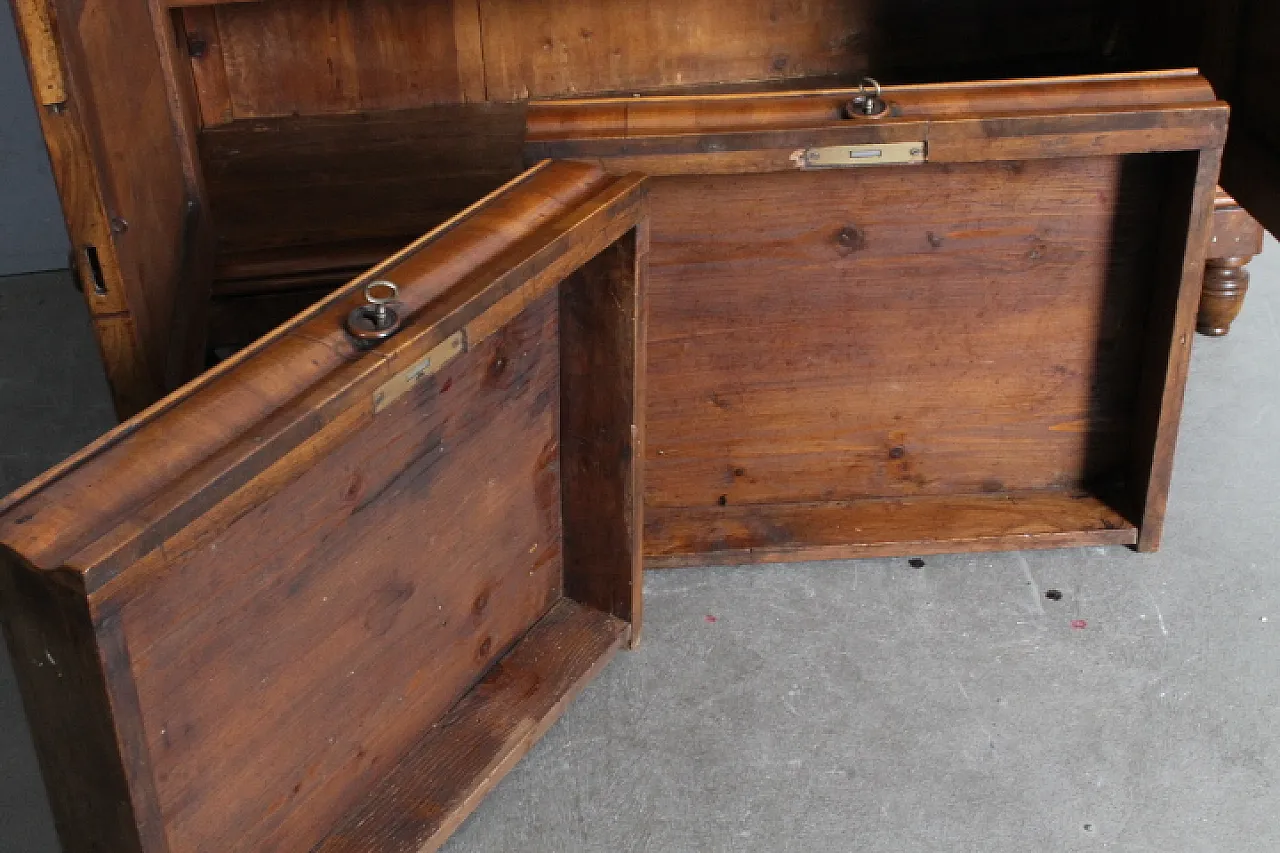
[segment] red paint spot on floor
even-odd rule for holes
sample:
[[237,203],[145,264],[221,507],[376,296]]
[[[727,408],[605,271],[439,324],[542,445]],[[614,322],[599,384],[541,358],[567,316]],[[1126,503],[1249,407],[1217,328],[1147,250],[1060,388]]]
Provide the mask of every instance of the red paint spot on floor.
[[440,393],[444,393],[450,390],[453,383],[452,378],[446,380],[440,390]]
[[705,618],[708,623],[714,623],[718,621],[718,617],[710,614],[706,614]]
[[1086,629],[1088,624],[1086,620],[1073,620],[1071,623],[1071,627],[1074,629]]

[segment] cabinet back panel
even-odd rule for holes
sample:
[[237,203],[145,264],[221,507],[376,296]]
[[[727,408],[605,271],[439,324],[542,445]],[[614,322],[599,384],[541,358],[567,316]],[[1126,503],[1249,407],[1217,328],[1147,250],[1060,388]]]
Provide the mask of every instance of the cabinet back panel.
[[647,506],[663,507],[777,503],[1083,487],[1116,472],[1131,452],[1130,434],[1157,233],[1157,218],[1167,162],[1146,156],[724,176],[667,177],[652,180]]
[[[393,109],[463,101],[464,91],[459,69],[462,50],[456,42],[454,0],[273,0],[263,3],[243,3],[217,7],[215,19],[232,116],[236,118]],[[218,63],[195,59],[196,75],[219,73]]]
[[272,0],[184,11],[184,25],[209,51],[192,61],[208,126],[239,119],[410,108],[447,103],[523,100],[527,98],[834,76],[850,79],[866,73],[897,81],[1094,70],[1109,66],[1108,52],[1126,26],[1125,4],[1104,4],[1096,0],[1063,0],[1047,5],[1011,0],[960,0],[943,4],[919,0],[823,0],[784,4],[769,0]]

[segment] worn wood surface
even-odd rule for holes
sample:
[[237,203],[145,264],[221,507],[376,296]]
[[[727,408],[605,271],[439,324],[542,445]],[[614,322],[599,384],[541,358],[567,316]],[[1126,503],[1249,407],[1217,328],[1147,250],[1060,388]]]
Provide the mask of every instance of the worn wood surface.
[[[38,701],[51,701],[28,634],[71,620],[84,654],[103,660],[100,688],[91,667],[75,685],[74,714],[32,720],[54,742],[74,723],[111,736],[86,754],[101,767],[80,779],[77,761],[54,748],[42,751],[64,807],[80,823],[62,836],[70,853],[101,849],[102,839],[122,839],[111,850],[309,850],[519,641],[524,652],[503,673],[559,659],[536,698],[544,725],[639,623],[637,520],[608,515],[639,508],[624,497],[587,509],[582,496],[603,497],[599,481],[566,490],[568,477],[603,477],[635,461],[636,393],[620,387],[638,363],[640,289],[635,234],[645,208],[640,178],[612,179],[587,166],[549,163],[426,237],[0,505],[0,541],[9,583],[67,591],[56,611],[6,595],[6,621],[19,627],[17,663]],[[372,351],[355,348],[341,327],[364,283],[377,275],[398,281],[405,328]],[[562,400],[580,390],[605,403],[574,401],[576,428],[593,429],[611,451],[594,465],[579,446],[561,461]],[[597,613],[568,620],[583,630],[526,635],[572,584],[619,613],[621,619],[584,602],[562,607]],[[433,779],[453,808],[469,812],[493,778],[458,774],[455,795]],[[492,725],[505,706],[482,703],[453,710],[462,728]],[[568,286],[605,287],[607,305],[582,292],[563,299],[559,286],[595,257],[594,269]],[[542,727],[507,743],[493,773],[505,772]],[[565,519],[593,527],[575,532],[573,582],[565,572]],[[562,303],[575,312],[576,343],[560,338]],[[597,307],[613,313],[596,324],[584,314]],[[451,352],[425,372],[424,354]],[[562,373],[562,350],[575,366]]]
[[342,443],[313,461],[304,474],[179,554],[169,549],[167,563],[123,608],[123,618],[165,826],[176,849],[307,850],[339,814],[547,610],[561,594],[557,310],[551,294],[475,349],[459,357],[382,416],[344,435]]
[[129,691],[128,662],[117,618],[95,628],[95,619],[82,594],[52,577],[31,571],[20,558],[0,547],[0,613],[16,679],[21,692],[59,837],[66,851],[112,850],[121,853],[167,853],[161,822],[155,819],[153,792],[145,779],[131,778],[126,770],[146,748],[137,727],[136,714],[121,722],[113,705],[113,691]]
[[[335,257],[345,251],[358,253],[368,241],[410,240],[513,178],[521,169],[522,107],[479,104],[371,114],[250,121],[205,131],[200,144],[218,236],[220,282],[280,275],[282,264],[307,269],[342,267]],[[267,251],[278,258],[275,271],[253,270],[253,261]]]
[[562,367],[562,460],[564,474],[565,558],[566,593],[579,601],[638,625],[642,603],[644,424],[646,306],[644,301],[648,222],[582,267],[561,285],[561,330],[564,352]]
[[[1125,452],[1143,323],[1146,271],[1155,258],[1146,227],[1158,207],[1163,174],[1156,163],[1102,159],[741,177],[673,178],[654,186],[651,264],[647,498],[649,508],[853,500],[872,496],[993,492],[1072,487],[1111,477]],[[663,535],[649,530],[650,553],[663,550]]]
[[1131,461],[1130,488],[1126,493],[1124,510],[1140,524],[1139,551],[1158,550],[1163,533],[1177,440],[1208,247],[1211,241],[1214,202],[1223,153],[1221,146],[1174,155],[1166,197],[1159,214],[1161,246],[1157,257],[1143,361],[1144,378],[1137,401],[1137,417]]
[[504,774],[513,767],[558,718],[586,684],[605,666],[627,637],[628,623],[567,599],[562,599],[473,689],[414,745],[368,797],[356,805],[339,826],[314,848],[314,853],[425,853],[439,849]]
[[751,0],[698,0],[688,3],[563,0],[432,0],[406,5],[392,0],[352,0],[324,5],[322,15],[309,0],[274,0],[260,3],[212,4],[209,11],[186,10],[214,18],[217,32],[205,54],[194,59],[197,74],[221,78],[208,88],[226,93],[204,113],[210,126],[230,119],[417,107],[432,103],[499,102],[551,96],[687,87],[710,83],[787,81],[807,78],[850,79],[869,71],[893,82],[1100,71],[1124,66],[1112,53],[1117,43],[1127,48],[1135,30],[1124,9],[1094,0],[1068,0],[1030,5],[1012,0],[954,0],[943,5],[862,0],[785,5]]
[[941,495],[800,503],[746,504],[728,506],[652,508],[646,509],[646,531],[650,542],[646,564],[650,568],[662,568],[804,560],[845,559],[965,552],[1133,544],[1138,540],[1135,525],[1101,499],[1078,491],[1039,490],[1016,492]]
[[619,174],[636,169],[654,175],[697,174],[739,174],[795,170],[799,151],[812,146],[919,142],[931,162],[976,162],[1185,150],[1221,144],[1226,132],[1227,110],[1195,72],[1171,71],[1097,77],[892,87],[883,90],[888,108],[880,119],[844,118],[844,106],[858,90],[612,99],[541,102],[529,108],[526,153],[529,158],[569,158],[594,162]]
[[458,44],[457,36],[467,32],[455,26],[454,0],[428,0],[406,3],[395,0],[356,0],[326,3],[320,8],[311,0],[273,0],[269,2],[222,5],[211,9],[217,37],[209,42],[205,56],[194,60],[210,80],[210,89],[225,91],[226,102],[217,102],[218,112],[205,118],[210,126],[226,116],[227,105],[232,119],[421,107],[436,103],[460,103],[473,88],[459,71],[471,45]]
[[[334,316],[363,302],[358,290],[369,277],[365,275],[245,351],[242,357],[209,374],[136,420],[123,425],[46,482],[41,480],[0,502],[0,511],[10,510],[0,520],[0,539],[42,567],[54,568],[119,524],[123,514],[135,511],[138,503],[243,435],[244,431],[310,388],[342,364],[359,356]],[[432,233],[378,267],[377,275],[394,275],[402,285],[400,298],[406,312],[415,312],[435,302],[462,277],[510,252],[525,235],[582,204],[609,185],[595,169],[571,164],[553,164],[528,174],[520,183]],[[135,441],[124,441],[144,425],[156,424]],[[251,358],[269,348],[276,354],[271,358]]]
[[[846,126],[894,124],[894,121],[846,119],[845,105],[860,90],[846,86],[816,90],[758,91],[717,94],[651,94],[644,97],[545,99],[534,102],[526,119],[530,142],[648,136],[661,132],[680,134],[822,126],[831,122]],[[1087,76],[920,84],[887,87],[884,94],[891,107],[886,119],[937,119],[1033,112],[1040,113],[1138,106],[1204,103],[1214,97],[1205,80],[1190,69]]]
[[[891,498],[1085,491],[1109,503],[1132,526],[1142,519],[1157,530],[1175,423],[1167,413],[1179,394],[1182,309],[1188,296],[1180,272],[1198,251],[1187,220],[1208,210],[1189,184],[1188,151],[1218,151],[1224,139],[1226,111],[1200,77],[1185,71],[1104,78],[887,88],[887,117],[872,121],[837,117],[850,92],[598,99],[531,106],[529,154],[580,157],[610,171],[639,167],[654,173],[647,472],[647,552],[660,563],[686,547],[690,556],[718,541],[656,522],[683,514],[707,527],[727,513],[789,514],[790,507]],[[928,165],[812,171],[796,155],[809,146],[919,140]],[[1087,541],[1130,536],[1071,514]],[[813,554],[829,553],[830,526],[785,526],[817,537]],[[799,533],[771,552],[807,556]],[[939,526],[962,547],[972,539],[950,522]],[[850,555],[865,544],[847,531]]]
[[161,59],[147,3],[141,0],[118,4],[98,2],[37,4],[23,0],[17,19],[20,37],[31,67],[41,123],[64,210],[78,274],[98,337],[118,411],[125,417],[139,410],[165,390],[173,359],[183,359],[186,342],[171,335],[177,312],[182,306],[187,268],[190,208],[201,203],[184,175],[184,155],[172,120]]

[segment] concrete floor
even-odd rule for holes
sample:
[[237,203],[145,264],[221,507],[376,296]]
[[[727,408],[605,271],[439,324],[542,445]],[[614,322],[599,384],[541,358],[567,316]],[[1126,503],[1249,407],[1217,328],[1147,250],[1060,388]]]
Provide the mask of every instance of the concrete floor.
[[[620,657],[456,834],[448,853],[507,851],[842,851],[1015,853],[1094,850],[1241,853],[1280,850],[1280,376],[1280,247],[1273,242],[1253,267],[1254,291],[1232,337],[1197,340],[1164,550],[1143,556],[1121,548],[930,558],[921,570],[899,560],[675,571],[648,576],[646,640],[641,650]],[[111,425],[110,407],[78,296],[60,275],[0,280],[0,492],[16,486]],[[57,848],[7,658],[0,659],[0,852],[49,853]]]

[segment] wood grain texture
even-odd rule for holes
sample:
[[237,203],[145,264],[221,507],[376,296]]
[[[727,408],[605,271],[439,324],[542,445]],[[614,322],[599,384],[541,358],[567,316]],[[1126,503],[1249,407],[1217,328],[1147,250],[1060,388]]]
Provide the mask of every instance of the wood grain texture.
[[198,107],[201,127],[217,126],[231,122],[234,118],[234,109],[221,41],[216,10],[212,5],[187,8],[183,10],[179,19],[183,23],[184,51],[188,54]]
[[358,253],[362,244],[412,239],[515,177],[521,170],[522,107],[475,104],[373,114],[248,121],[206,131],[202,138],[202,158],[218,232],[220,281],[249,279],[261,273],[244,268],[265,251],[316,268],[312,256],[330,257],[349,244]]
[[126,773],[132,751],[145,745],[120,739],[116,726],[111,683],[128,664],[117,655],[104,654],[99,642],[114,650],[120,647],[119,621],[97,627],[91,609],[81,593],[53,577],[33,572],[15,555],[0,548],[0,607],[5,635],[28,718],[33,720],[32,733],[58,833],[64,848],[71,853],[104,850],[126,853],[165,853],[168,849],[161,825],[152,819],[151,800],[139,779]]
[[75,33],[62,34],[53,28],[53,7],[42,1],[39,9],[33,3],[15,10],[19,41],[26,59],[37,103],[43,103],[48,91],[45,66],[56,56],[63,74],[58,93],[63,100],[58,108],[37,110],[72,247],[72,264],[89,309],[117,412],[124,417],[143,408],[160,393],[151,354],[145,349],[126,292],[126,276],[112,238],[99,159],[87,128],[85,95],[75,95],[74,80],[68,78],[73,58],[65,44]]
[[47,0],[13,0],[12,6],[17,26],[24,39],[31,81],[37,104],[47,106],[63,104],[67,99],[67,88],[60,55]]
[[[1176,424],[1167,413],[1183,381],[1167,346],[1181,347],[1179,269],[1192,251],[1185,217],[1203,214],[1205,200],[1185,183],[1185,157],[1222,149],[1228,112],[1194,71],[886,88],[890,108],[882,120],[842,119],[841,107],[852,91],[604,98],[531,105],[528,154],[577,157],[611,171],[640,168],[654,174],[646,512],[652,517],[686,512],[704,526],[726,512],[867,500],[1079,490],[1104,500],[1132,524],[1159,518]],[[800,169],[807,146],[918,142],[930,161],[924,166],[824,170]],[[670,538],[669,527],[648,525],[646,552],[673,559],[680,548],[714,547],[715,538]],[[808,556],[827,554],[829,528],[817,522],[801,529],[821,539]],[[1083,518],[1085,539],[1120,536]],[[970,537],[951,525],[947,532],[964,548]],[[789,554],[802,556],[802,542],[791,540]]]
[[[515,247],[530,232],[581,205],[607,185],[596,170],[571,164],[554,165],[531,172],[525,179],[424,238],[245,351],[244,356],[211,373],[140,418],[122,426],[91,452],[74,461],[74,477],[61,476],[18,492],[1,505],[7,511],[0,521],[0,537],[36,564],[54,568],[120,523],[123,514],[136,511],[137,502],[163,488],[344,364],[359,356],[342,329],[340,318],[359,303],[358,290],[371,275],[392,275],[402,284],[400,298],[406,312],[413,313],[437,300],[463,277]],[[153,426],[132,441],[124,441],[145,425]],[[271,357],[251,358],[270,347]]]
[[847,126],[892,124],[894,120],[912,120],[969,117],[982,114],[1039,113],[1212,102],[1215,94],[1204,79],[1190,69],[1101,75],[888,86],[883,92],[892,109],[887,117],[873,122],[845,119],[844,107],[859,89],[846,87],[710,94],[652,94],[644,97],[549,99],[532,103],[527,118],[529,141],[630,137],[644,137],[659,132],[684,133],[820,126],[834,121]]
[[646,531],[651,540],[645,566],[651,569],[707,565],[910,556],[945,553],[1135,544],[1137,528],[1101,499],[1082,493],[1057,490],[872,499],[860,501],[749,505],[696,508],[647,509]]
[[[631,429],[639,399],[616,386],[639,360],[636,229],[645,210],[641,178],[613,179],[588,166],[548,163],[434,232],[1,504],[0,560],[8,582],[66,591],[57,609],[5,595],[21,634],[16,666],[29,671],[44,666],[31,640],[56,629],[63,610],[79,621],[84,652],[102,659],[101,687],[77,685],[84,737],[105,739],[86,753],[99,767],[81,775],[77,757],[46,749],[51,783],[80,823],[62,836],[69,852],[111,850],[308,850],[377,785],[415,743],[518,642],[523,651],[505,671],[548,677],[522,707],[476,701],[454,709],[453,721],[504,730],[496,721],[520,729],[482,779],[460,772],[442,798],[463,816],[631,633],[632,624],[581,602],[562,606],[567,628],[527,634],[565,591],[564,481],[637,458],[617,447],[600,464],[561,464],[562,378],[602,399],[630,401],[625,417],[576,400],[577,423],[636,441]],[[375,275],[400,281],[404,328],[370,351],[354,347],[341,326],[365,282]],[[593,340],[567,349],[560,336],[561,284],[598,256],[597,269],[580,280],[632,305],[594,324],[584,312],[597,303],[581,292],[565,301]],[[601,597],[638,619],[637,548],[601,566],[582,565],[590,550],[578,546],[576,574],[609,581],[626,592]],[[460,341],[459,354],[388,402],[378,396],[390,378],[404,376],[444,339]],[[619,530],[637,536],[639,519],[610,519],[599,506],[575,541],[613,543]],[[33,719],[43,737],[64,744],[77,716]],[[592,351],[597,375],[562,369],[562,348],[577,365]],[[538,706],[536,725],[524,727],[518,714]],[[590,596],[603,587],[577,580]],[[35,693],[53,702],[47,682]]]
[[58,4],[59,31],[72,85],[72,95],[80,109],[94,169],[99,182],[110,245],[95,244],[105,266],[115,254],[126,308],[134,323],[146,366],[156,388],[168,389],[170,360],[183,351],[185,342],[172,338],[173,322],[186,288],[190,208],[202,202],[187,180],[180,137],[176,134],[162,58],[148,4],[143,0],[121,3],[104,0]]
[[172,844],[179,849],[306,850],[359,793],[526,631],[561,595],[557,310],[552,294],[363,427],[346,430],[343,441],[296,479],[186,553],[169,553],[166,567],[129,601],[123,612],[161,807]]
[[1010,0],[954,0],[944,3],[867,0],[782,4],[749,0],[697,0],[685,3],[564,0],[485,0],[481,4],[489,97],[506,99],[600,92],[632,92],[718,82],[773,81],[818,76],[851,78],[870,71],[885,80],[929,80],[1016,76],[1020,69],[1042,75],[1073,64],[1078,73],[1097,71],[1117,16],[1111,6],[1091,0],[1062,0],[1049,4],[1028,4]]
[[481,0],[487,89],[494,100],[521,100],[531,97],[677,86],[724,80],[748,80],[859,72],[867,67],[865,54],[858,50],[858,37],[868,28],[868,3],[827,0],[785,7],[759,0],[696,0],[684,3],[559,0],[524,2]]
[[626,622],[563,598],[449,713],[417,742],[365,800],[357,805],[332,833],[314,848],[314,853],[427,853],[438,849],[493,787],[515,765],[626,640],[628,629]]
[[1203,78],[1191,72],[1158,72],[1094,77],[895,87],[883,90],[889,107],[881,119],[844,118],[844,106],[857,90],[710,96],[674,96],[546,102],[530,106],[526,156],[581,159],[620,173],[637,170],[657,176],[683,174],[740,174],[796,170],[804,164],[798,155],[810,146],[918,142],[930,162],[981,162],[1184,150],[1221,145],[1226,135],[1227,107],[1217,102]]
[[1232,325],[1242,311],[1251,276],[1245,266],[1253,259],[1247,255],[1240,257],[1210,258],[1206,263],[1196,326],[1197,333],[1212,337],[1220,337],[1229,334]]
[[192,349],[200,349],[201,323],[198,307],[206,298],[212,259],[206,250],[208,221],[194,164],[192,135],[179,111],[178,81],[174,80],[172,58],[148,3],[139,0],[106,8],[99,3],[26,3],[27,15],[18,16],[24,44],[32,64],[56,55],[63,92],[40,116],[73,247],[74,261],[93,320],[118,412],[124,417],[137,411],[189,375]]
[[209,306],[216,251],[212,218],[208,207],[206,187],[198,152],[198,138],[201,122],[195,78],[188,70],[188,51],[180,20],[164,6],[162,0],[149,0],[152,25],[159,56],[175,141],[180,155],[189,197],[183,222],[182,250],[178,257],[180,286],[175,297],[169,330],[170,344],[164,379],[165,389],[173,389],[199,374],[205,367]]
[[[517,313],[507,306],[528,304],[633,227],[638,212],[635,182],[618,181],[589,202],[479,268],[483,275],[468,275],[455,268],[451,272],[465,276],[459,285],[433,300],[412,325],[380,348],[381,363],[358,360],[343,368],[338,361],[331,376],[307,388],[280,409],[224,445],[215,445],[210,455],[173,481],[153,483],[160,493],[125,524],[119,524],[69,558],[73,564],[86,567],[86,579],[96,591],[131,567],[130,577],[120,579],[125,586],[147,576],[148,566],[164,561],[164,549],[159,546],[176,533],[198,538],[238,512],[236,502],[224,498],[309,437],[340,432],[343,418],[360,417],[354,403],[373,397],[384,381],[415,364],[438,343],[461,331],[472,342],[482,340]],[[355,304],[349,300],[329,300],[326,313],[339,322],[325,321],[323,312],[295,326],[296,337],[275,335],[280,357],[294,360],[292,371],[307,374],[313,366],[305,356],[317,351],[284,344],[328,342],[330,350],[351,359],[351,348],[343,333],[334,330]],[[193,524],[205,512],[203,526]]]
[[[728,177],[683,177],[654,181],[651,262],[647,498],[648,508],[861,499],[872,496],[1014,491],[1080,485],[1114,474],[1130,424],[1149,267],[1155,256],[1147,225],[1158,207],[1163,171],[1150,161],[1101,159]],[[649,548],[663,547],[651,531]]]
[[1161,209],[1160,250],[1157,259],[1143,363],[1145,376],[1139,397],[1130,480],[1134,484],[1125,511],[1140,521],[1139,551],[1157,551],[1162,538],[1173,471],[1174,458],[1207,253],[1211,240],[1214,202],[1222,159],[1222,147],[1175,155],[1168,185],[1168,196]]
[[476,88],[474,65],[477,46],[457,43],[457,38],[479,35],[454,17],[467,11],[452,0],[424,0],[408,3],[389,0],[274,0],[264,3],[218,6],[215,11],[234,119],[407,108],[474,99]]
[[645,274],[646,235],[635,231],[589,262],[560,286],[563,352],[562,372],[562,451],[564,471],[565,565],[566,593],[574,599],[633,624],[633,642],[639,639],[642,600],[644,424]]

